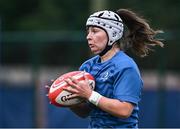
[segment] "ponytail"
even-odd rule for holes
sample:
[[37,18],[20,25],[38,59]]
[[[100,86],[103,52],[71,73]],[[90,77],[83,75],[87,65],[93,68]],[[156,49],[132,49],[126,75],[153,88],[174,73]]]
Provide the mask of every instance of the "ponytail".
[[157,39],[155,39],[156,34],[163,32],[159,30],[153,30],[146,21],[146,20],[142,18],[133,12],[129,10],[125,9],[118,9],[116,13],[120,16],[123,22],[126,26],[128,29],[127,35],[126,33],[123,38],[124,38],[123,43],[126,47],[131,47],[131,50],[137,55],[143,57],[147,55],[151,49],[150,47],[152,46],[156,46],[157,45],[163,47],[164,44],[159,40]]

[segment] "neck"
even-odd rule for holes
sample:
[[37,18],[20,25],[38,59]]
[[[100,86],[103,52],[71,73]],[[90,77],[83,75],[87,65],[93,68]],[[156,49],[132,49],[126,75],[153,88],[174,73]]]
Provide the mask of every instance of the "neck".
[[104,55],[99,58],[101,58],[101,62],[104,62],[110,59],[119,51],[120,51],[120,49],[114,45],[113,46],[105,55]]

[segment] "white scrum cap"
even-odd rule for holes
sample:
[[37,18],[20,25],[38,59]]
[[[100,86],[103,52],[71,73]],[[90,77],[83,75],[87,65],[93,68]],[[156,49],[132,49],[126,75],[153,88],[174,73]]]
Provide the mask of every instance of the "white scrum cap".
[[89,18],[87,20],[86,24],[87,28],[89,26],[96,26],[101,28],[105,30],[108,36],[109,40],[107,45],[110,46],[112,46],[114,42],[115,42],[121,38],[123,34],[123,29],[124,31],[122,20],[119,16],[119,15],[114,12],[105,10],[103,11],[96,12],[89,16]]

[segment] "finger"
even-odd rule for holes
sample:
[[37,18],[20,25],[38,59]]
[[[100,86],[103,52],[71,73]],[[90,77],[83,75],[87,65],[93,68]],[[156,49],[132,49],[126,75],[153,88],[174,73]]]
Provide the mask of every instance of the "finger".
[[79,82],[75,77],[71,77],[69,78],[73,83],[78,84]]
[[46,85],[51,86],[49,85],[53,85],[51,84],[55,81],[52,79],[49,81],[47,81]]
[[50,89],[50,86],[49,85],[45,85],[46,90],[47,89]]
[[63,90],[67,91],[71,93],[79,93],[79,91],[75,89],[70,86],[66,87],[63,87]]
[[74,83],[69,79],[65,79],[65,82],[69,85],[74,88],[76,88],[77,85]]
[[[50,88],[50,86],[46,85],[45,84],[45,88],[46,92],[49,92]],[[47,96],[47,95],[46,94],[46,96]]]

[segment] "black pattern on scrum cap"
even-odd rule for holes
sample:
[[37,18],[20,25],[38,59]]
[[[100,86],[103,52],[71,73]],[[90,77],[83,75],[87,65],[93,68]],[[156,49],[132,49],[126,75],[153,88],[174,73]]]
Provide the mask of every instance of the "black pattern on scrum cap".
[[115,42],[121,38],[123,34],[124,27],[123,26],[122,20],[119,16],[119,15],[112,11],[105,10],[103,11],[96,12],[89,16],[88,20],[87,18],[86,26],[96,26],[102,28],[107,32],[109,40],[108,42],[108,46],[112,46],[114,42]]

